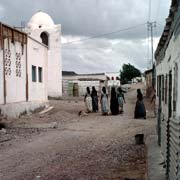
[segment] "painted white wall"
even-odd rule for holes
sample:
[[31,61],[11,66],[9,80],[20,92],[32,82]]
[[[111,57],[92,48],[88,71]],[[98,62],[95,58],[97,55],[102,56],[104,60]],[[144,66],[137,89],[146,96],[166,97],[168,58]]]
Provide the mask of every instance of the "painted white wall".
[[95,86],[97,92],[100,92],[101,91],[100,86],[100,81],[78,81],[79,91],[79,95],[82,96],[86,94],[86,88],[89,87],[90,89],[91,90],[92,90],[92,86]]
[[50,43],[48,59],[48,75],[49,73],[48,80],[48,95],[52,97],[57,97],[62,96],[62,67],[61,54],[61,50],[60,35],[61,37],[60,30],[60,26],[61,25],[57,26],[51,32],[49,37]]
[[0,104],[3,104],[4,102],[4,90],[3,92],[4,87],[3,72],[3,51],[1,50],[1,46],[0,49]]
[[0,105],[0,108],[3,115],[7,116],[7,118],[19,118],[21,114],[27,112],[25,113],[30,114],[35,110],[41,108],[41,109],[46,108],[49,106],[48,102],[38,101],[34,101],[32,102],[25,102],[11,103],[3,105]]
[[[48,22],[44,24],[44,25],[40,22],[41,20],[44,21],[41,16],[40,21],[39,20],[36,22],[36,19],[32,20],[34,21],[33,23],[35,24],[28,24],[26,30],[29,35],[30,36],[37,40],[37,41],[42,42],[40,36],[42,32],[46,32],[47,33],[49,37],[48,56],[48,96],[53,97],[58,97],[62,96],[62,69],[61,50],[61,25],[53,25],[51,22],[51,24],[47,26]],[[40,23],[42,26],[40,29],[39,26],[37,23]],[[42,15],[41,12],[40,15]]]
[[[4,41],[4,49],[7,50],[9,49],[11,54],[10,59],[11,63],[10,67],[11,71],[11,74],[5,76],[6,82],[6,103],[10,103],[26,101],[26,62],[26,49],[24,45],[24,48],[22,48],[21,43],[17,42],[11,43],[11,41],[6,39]],[[20,53],[21,58],[20,63],[21,61],[21,69],[20,67],[21,73],[21,77],[16,76],[16,53]]]
[[[28,46],[27,50],[28,64],[28,74],[29,92],[29,101],[47,101],[47,84],[48,74],[47,70],[48,64],[48,52],[47,47],[29,37],[28,38]],[[36,82],[33,82],[32,79],[32,65],[35,66],[36,66]],[[38,67],[42,67],[42,82],[39,82],[38,73]]]

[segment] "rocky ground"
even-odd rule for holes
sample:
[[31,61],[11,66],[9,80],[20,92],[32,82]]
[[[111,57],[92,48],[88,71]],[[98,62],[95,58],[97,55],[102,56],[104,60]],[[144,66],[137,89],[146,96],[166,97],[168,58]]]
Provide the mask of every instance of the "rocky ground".
[[143,119],[137,120],[133,119],[133,114],[136,97],[136,89],[142,85],[133,85],[125,95],[126,101],[124,114],[116,116],[102,116],[101,113],[92,113],[82,117],[78,117],[78,112],[84,109],[84,104],[82,100],[72,100],[50,101],[53,109],[43,114],[38,113],[28,116],[24,116],[17,120],[12,120],[8,121],[8,127],[5,132],[0,132],[0,180],[34,180],[38,179],[45,180],[145,180],[147,169],[147,163],[146,159],[147,151],[145,145],[135,145],[134,136],[139,133],[144,133],[146,139],[147,135],[154,134],[155,121],[150,103],[146,99],[147,119]]

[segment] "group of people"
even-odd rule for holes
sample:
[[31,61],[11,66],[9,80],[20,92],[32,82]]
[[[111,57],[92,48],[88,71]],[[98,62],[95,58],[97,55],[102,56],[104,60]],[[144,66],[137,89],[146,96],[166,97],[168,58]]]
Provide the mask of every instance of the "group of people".
[[[125,91],[120,87],[117,88],[117,91],[115,87],[112,87],[111,91],[110,104],[110,110],[112,115],[116,115],[120,113],[123,113],[123,104],[126,103],[124,96]],[[98,104],[98,100],[99,101],[97,92],[94,86],[92,88],[92,92],[91,92],[89,87],[86,88],[86,93],[84,99],[86,107],[87,112],[98,112],[99,108],[98,107],[99,102]],[[100,98],[101,110],[103,115],[108,115],[109,111],[109,106],[108,95],[105,87],[102,87],[101,97]]]
[[[125,91],[120,87],[117,88],[117,89],[114,87],[111,88],[110,105],[110,110],[112,115],[116,115],[120,113],[123,113],[123,107],[124,103],[126,103],[124,95]],[[93,86],[91,92],[89,87],[86,88],[86,93],[84,98],[85,106],[86,104],[86,109],[88,113],[93,112],[98,112],[99,110],[99,103],[98,94],[94,86]],[[134,114],[134,118],[137,119],[142,118],[146,119],[146,111],[145,106],[143,100],[143,94],[142,94],[140,89],[137,89],[137,97]],[[109,111],[109,106],[108,95],[105,87],[102,87],[101,97],[100,98],[101,110],[103,115],[108,115]]]

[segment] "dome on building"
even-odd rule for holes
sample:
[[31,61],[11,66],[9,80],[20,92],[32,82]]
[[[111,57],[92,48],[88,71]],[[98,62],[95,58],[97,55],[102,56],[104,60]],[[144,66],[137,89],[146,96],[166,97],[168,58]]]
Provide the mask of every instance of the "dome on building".
[[50,28],[55,26],[53,25],[55,25],[53,20],[52,19],[48,14],[41,11],[38,12],[32,16],[32,17],[27,25],[29,28]]

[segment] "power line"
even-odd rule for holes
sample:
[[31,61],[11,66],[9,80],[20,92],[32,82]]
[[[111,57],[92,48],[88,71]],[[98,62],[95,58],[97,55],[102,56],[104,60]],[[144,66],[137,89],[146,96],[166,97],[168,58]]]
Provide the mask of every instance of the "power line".
[[142,23],[144,24],[140,24],[133,26],[125,28],[115,31],[109,33],[99,34],[101,35],[92,36],[88,38],[82,39],[77,40],[68,42],[66,43],[62,43],[62,45],[70,44],[78,42],[87,41],[88,40],[97,38],[109,35],[116,34],[120,32],[126,31],[137,28],[141,26],[148,24],[146,23]]

